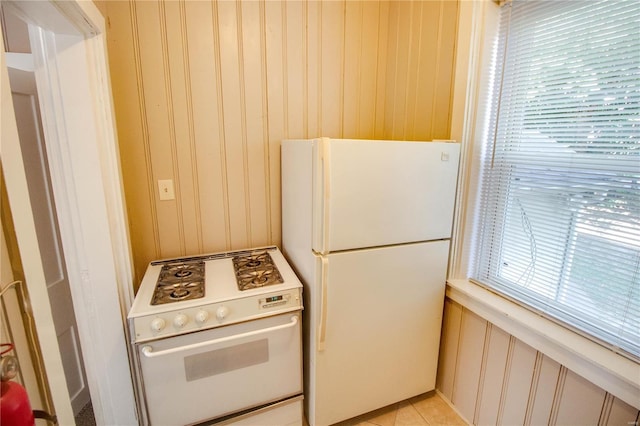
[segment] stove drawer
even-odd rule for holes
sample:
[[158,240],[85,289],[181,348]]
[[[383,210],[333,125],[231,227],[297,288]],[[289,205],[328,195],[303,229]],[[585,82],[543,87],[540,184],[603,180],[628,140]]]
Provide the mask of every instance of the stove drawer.
[[258,425],[263,426],[303,426],[304,422],[303,417],[303,405],[302,407],[303,396],[299,396],[290,398],[284,401],[273,404],[238,416],[228,420],[212,423],[211,426],[254,426]]
[[219,417],[302,393],[301,335],[300,312],[294,312],[214,329],[178,336],[137,345],[138,356],[142,378],[144,399],[149,423],[154,425],[195,423]]

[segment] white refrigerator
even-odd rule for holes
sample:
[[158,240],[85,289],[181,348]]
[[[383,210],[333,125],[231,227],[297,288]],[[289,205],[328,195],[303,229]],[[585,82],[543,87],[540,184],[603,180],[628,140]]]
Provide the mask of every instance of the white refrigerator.
[[311,140],[288,140],[282,142],[282,213],[283,251],[304,283],[304,354],[305,412],[310,426],[326,426],[435,389],[435,384],[447,266],[457,179],[460,145],[452,142],[403,142],[320,138]]

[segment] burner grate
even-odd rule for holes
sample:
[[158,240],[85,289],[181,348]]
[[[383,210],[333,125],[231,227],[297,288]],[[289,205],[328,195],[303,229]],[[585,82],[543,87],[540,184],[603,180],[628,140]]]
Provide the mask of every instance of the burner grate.
[[152,298],[151,305],[157,305],[180,301],[200,298],[204,297],[204,273],[205,269],[203,260],[196,260],[192,261],[178,261],[164,264],[160,272],[157,284]]
[[257,251],[233,257],[233,263],[238,287],[240,291],[249,290],[275,284],[279,284],[284,282],[273,260],[268,252],[264,251]]

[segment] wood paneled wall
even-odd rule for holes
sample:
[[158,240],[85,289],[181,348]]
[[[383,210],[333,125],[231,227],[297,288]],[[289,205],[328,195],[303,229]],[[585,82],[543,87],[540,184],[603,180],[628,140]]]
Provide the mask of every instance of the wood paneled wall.
[[469,422],[479,425],[637,425],[640,413],[634,408],[618,399],[453,301],[446,299],[437,387]]
[[454,59],[458,17],[458,1],[411,1],[409,2],[392,2],[389,13],[389,41],[386,85],[385,83],[386,96],[383,137],[387,139],[397,140],[401,139],[414,140],[449,139],[451,127],[451,99],[453,87]]
[[[138,281],[150,260],[176,256],[280,243],[280,140],[288,138],[331,137],[424,140],[449,138],[451,98],[458,2],[449,0],[427,1],[222,1],[116,1],[96,2],[107,19],[109,56],[119,142],[135,269]],[[157,180],[173,179],[176,197],[173,201],[159,201]]]

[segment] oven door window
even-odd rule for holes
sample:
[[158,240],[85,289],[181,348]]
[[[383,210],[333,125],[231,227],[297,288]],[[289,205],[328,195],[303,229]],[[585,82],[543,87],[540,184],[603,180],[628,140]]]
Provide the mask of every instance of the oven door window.
[[300,312],[295,312],[146,343],[138,346],[146,409],[151,424],[183,424],[194,423],[219,417],[302,393],[300,321]]
[[185,378],[187,382],[204,378],[269,362],[269,340],[265,338],[258,340],[244,343],[221,349],[213,350],[189,356],[184,358]]

